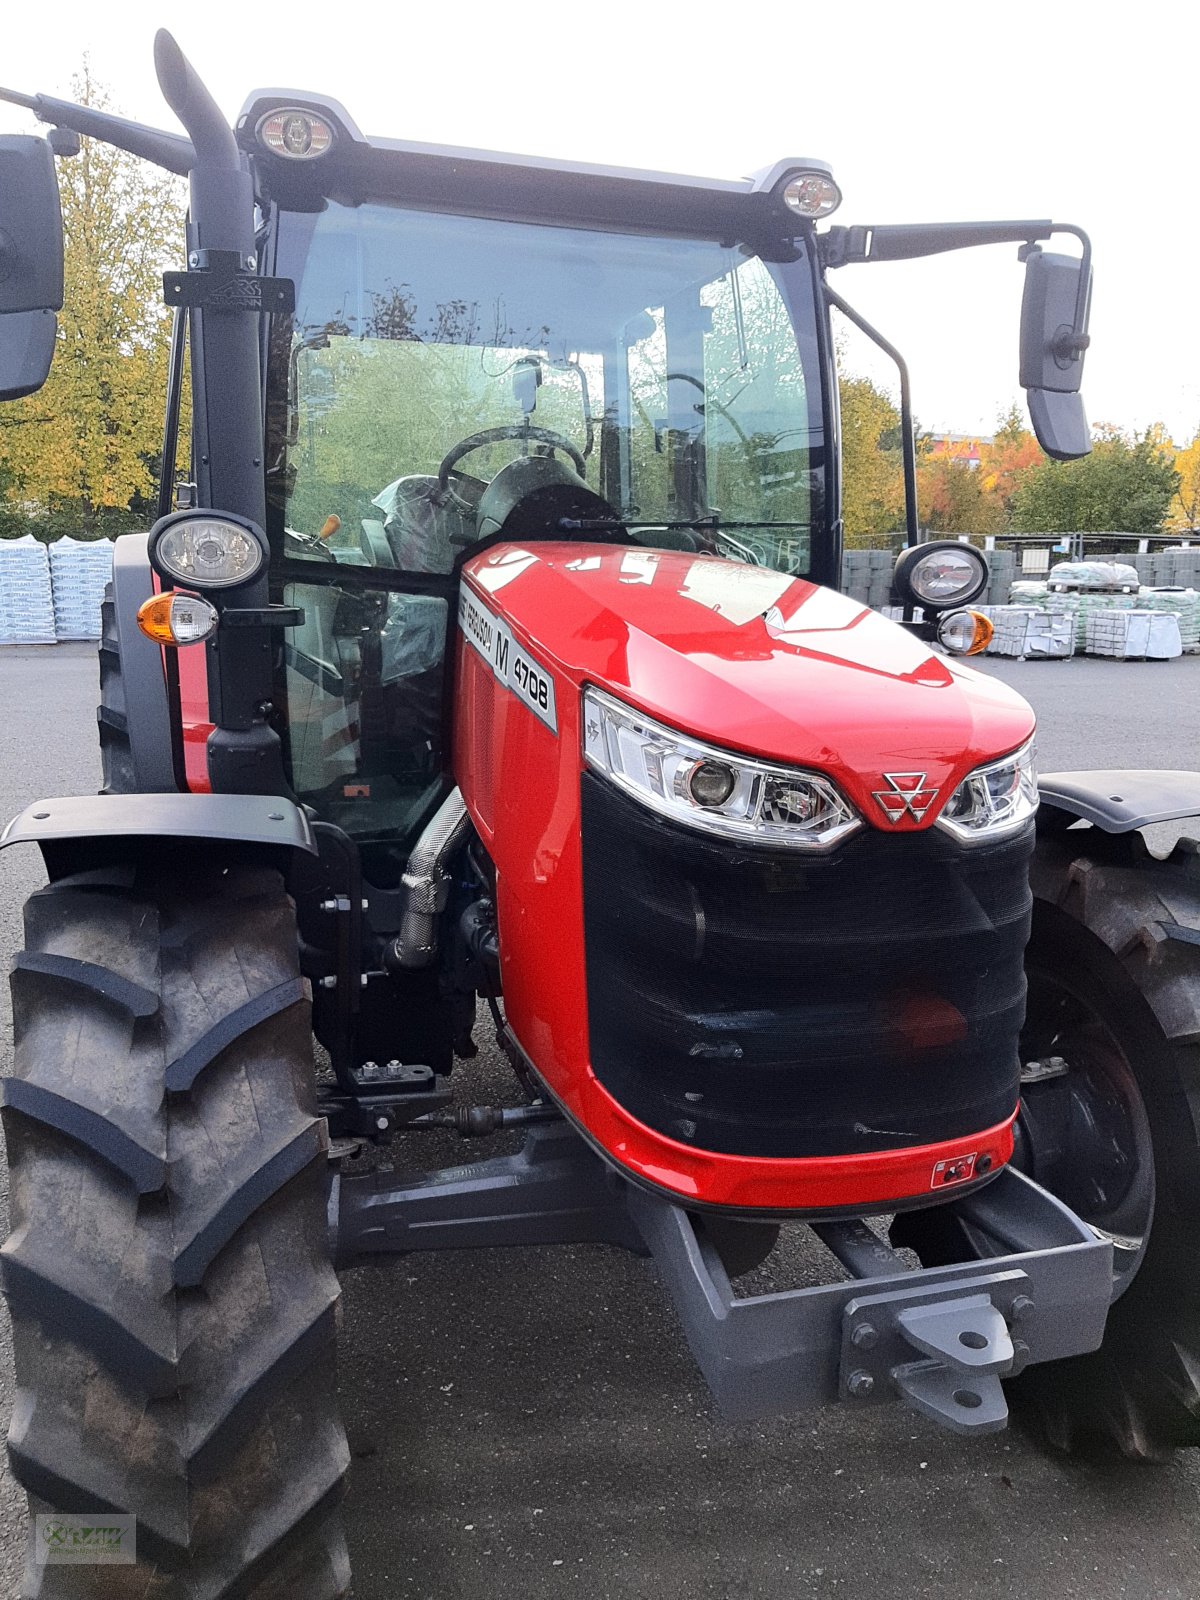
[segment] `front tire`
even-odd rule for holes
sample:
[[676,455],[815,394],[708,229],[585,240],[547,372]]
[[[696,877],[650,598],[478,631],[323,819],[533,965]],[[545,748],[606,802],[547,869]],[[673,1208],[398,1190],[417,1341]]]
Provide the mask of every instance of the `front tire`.
[[1109,1440],[1134,1459],[1159,1459],[1179,1447],[1200,1446],[1200,857],[1193,842],[1183,841],[1166,861],[1152,857],[1139,834],[1112,836],[1071,831],[1040,841],[1034,867],[1035,915],[1027,962],[1031,996],[1022,1045],[1022,1061],[1060,1055],[1067,1069],[1061,1078],[1026,1086],[1017,1159],[1096,1228],[1114,1238],[1114,1299],[1101,1349],[1091,1355],[1031,1368],[1012,1386],[1014,1397],[1032,1407],[1051,1443],[1069,1449]]
[[295,917],[279,874],[238,852],[193,845],[62,878],[28,900],[25,947],[12,974],[16,1066],[3,1091],[13,1229],[0,1257],[13,1324],[17,1391],[8,1448],[14,1474],[29,1492],[31,1512],[130,1513],[136,1518],[137,1565],[44,1565],[32,1540],[23,1594],[43,1600],[334,1600],[349,1589],[348,1563],[336,1508],[349,1458],[335,1394],[334,1347],[340,1290],[329,1261],[326,1222],[326,1133],[315,1106],[308,1000],[299,974]]

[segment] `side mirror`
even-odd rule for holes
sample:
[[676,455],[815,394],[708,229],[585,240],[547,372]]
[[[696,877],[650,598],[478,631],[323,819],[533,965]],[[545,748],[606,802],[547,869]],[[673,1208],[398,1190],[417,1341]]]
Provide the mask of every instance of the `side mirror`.
[[63,302],[63,233],[57,181],[51,148],[47,140],[25,135],[0,136],[0,400],[16,399],[40,389],[48,376],[55,343],[56,315]]
[[42,388],[49,374],[56,341],[57,319],[52,309],[0,314],[0,402],[19,399]]
[[1090,453],[1090,432],[1080,391],[1085,350],[1089,343],[1087,328],[1091,289],[1090,264],[1084,279],[1084,264],[1081,258],[1046,252],[1036,245],[1027,247],[1025,280],[1020,323],[1020,384],[1026,389],[1031,421],[1040,446],[1052,459],[1073,459]]
[[534,413],[537,402],[537,390],[543,382],[542,362],[537,358],[526,357],[521,359],[514,365],[512,380],[513,394],[527,419]]

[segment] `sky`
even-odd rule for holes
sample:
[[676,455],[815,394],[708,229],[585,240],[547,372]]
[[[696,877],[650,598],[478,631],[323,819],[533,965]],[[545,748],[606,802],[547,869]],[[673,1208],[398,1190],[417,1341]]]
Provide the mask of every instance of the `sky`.
[[[59,0],[51,7],[10,6],[3,25],[0,83],[69,97],[69,80],[85,53],[122,113],[164,127],[176,126],[158,91],[151,56],[155,28],[169,26],[231,120],[252,88],[276,84],[339,98],[364,133],[718,176],[740,176],[789,155],[828,159],[846,197],[835,222],[863,223],[1047,217],[1085,227],[1094,242],[1095,289],[1084,388],[1089,418],[1138,431],[1159,420],[1183,444],[1200,428],[1200,207],[1195,198],[1197,145],[1191,75],[1200,41],[1200,7],[1152,0],[1134,10],[1093,0],[1010,0],[1002,6],[928,0],[919,7],[865,0],[667,4],[609,0],[604,5],[456,0],[454,5],[347,4],[259,6],[216,0],[192,8],[125,0],[109,7]],[[1022,276],[1013,245],[922,260],[848,267],[833,275],[834,286],[906,353],[920,426],[934,431],[987,432],[1016,399],[1018,321]],[[890,372],[855,340],[846,348],[849,364],[887,382]],[[34,130],[31,114],[0,105],[0,132]]]

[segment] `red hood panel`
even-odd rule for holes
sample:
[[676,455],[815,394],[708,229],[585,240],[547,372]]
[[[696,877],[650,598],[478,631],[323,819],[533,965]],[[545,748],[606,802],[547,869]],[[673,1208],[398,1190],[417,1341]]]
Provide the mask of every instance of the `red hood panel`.
[[[465,565],[465,575],[535,655],[577,684],[594,683],[672,727],[725,747],[795,765],[817,767],[835,777],[869,821],[892,830],[930,826],[950,793],[973,767],[1018,747],[1034,730],[1034,712],[1008,687],[931,651],[904,629],[840,594],[777,573],[707,556],[565,542],[494,548]],[[940,793],[922,821],[890,823],[873,797],[887,774],[925,774],[920,786]]]

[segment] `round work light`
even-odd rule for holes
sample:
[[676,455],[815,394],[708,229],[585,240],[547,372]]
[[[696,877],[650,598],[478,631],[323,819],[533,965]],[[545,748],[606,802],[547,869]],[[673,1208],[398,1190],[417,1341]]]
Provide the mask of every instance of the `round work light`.
[[259,142],[272,153],[289,160],[306,160],[319,158],[331,150],[334,140],[333,128],[322,117],[301,108],[283,107],[268,113],[259,120],[256,131]]
[[841,203],[842,197],[839,187],[827,173],[811,171],[795,173],[788,177],[781,190],[783,200],[790,210],[803,217],[814,220],[826,217],[833,213]]
[[899,600],[937,611],[967,606],[984,592],[989,579],[989,567],[984,554],[972,546],[953,541],[938,541],[907,548],[900,553],[894,570],[893,587]]
[[160,575],[175,583],[199,590],[228,588],[243,584],[254,578],[262,567],[266,556],[265,542],[252,525],[207,512],[195,512],[165,520],[152,531],[149,549],[151,562]]

